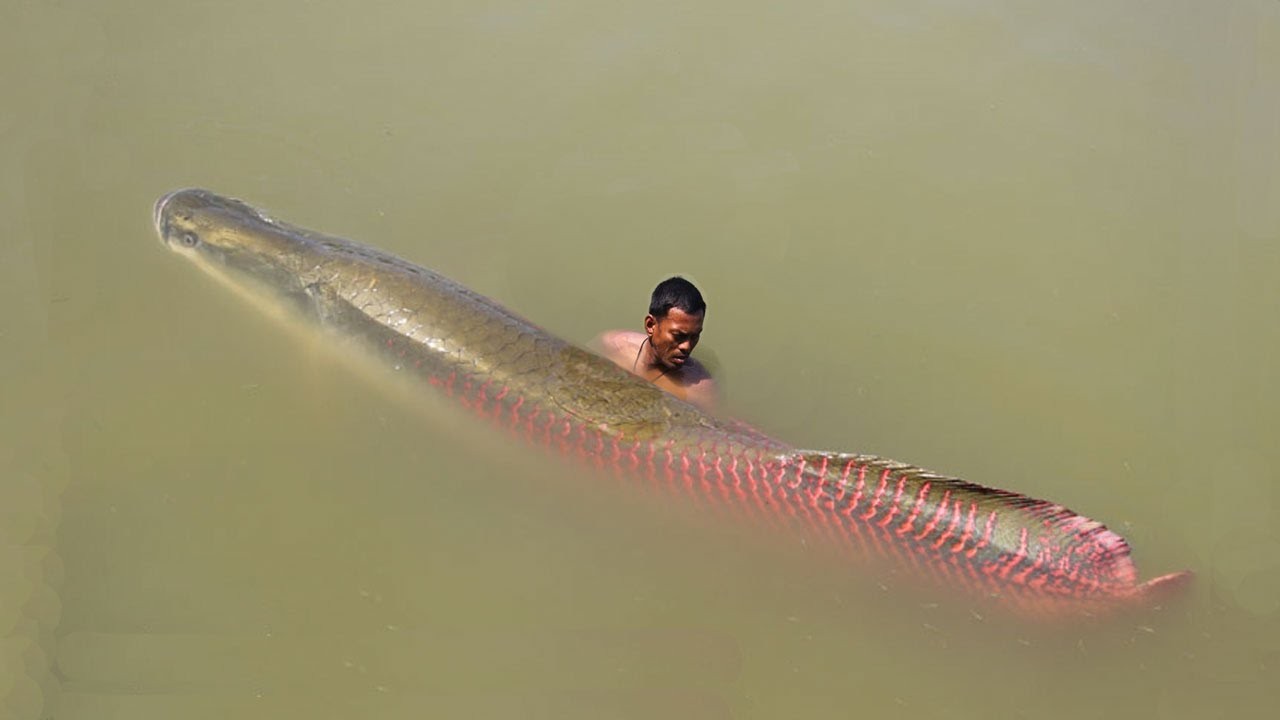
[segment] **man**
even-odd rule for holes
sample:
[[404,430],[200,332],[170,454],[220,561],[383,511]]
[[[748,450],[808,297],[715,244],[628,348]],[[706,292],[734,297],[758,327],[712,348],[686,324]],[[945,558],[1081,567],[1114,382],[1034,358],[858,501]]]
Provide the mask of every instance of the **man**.
[[604,355],[623,368],[653,383],[664,390],[707,411],[714,411],[717,393],[714,382],[704,366],[690,357],[699,341],[706,309],[705,302],[696,287],[686,279],[676,276],[659,283],[652,293],[648,314],[644,318],[644,333],[618,330],[604,333],[597,339]]

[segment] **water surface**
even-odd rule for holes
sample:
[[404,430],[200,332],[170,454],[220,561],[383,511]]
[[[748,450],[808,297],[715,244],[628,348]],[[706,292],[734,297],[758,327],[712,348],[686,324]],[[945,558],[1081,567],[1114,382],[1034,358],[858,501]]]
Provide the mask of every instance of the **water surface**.
[[[1276,307],[1280,306],[1280,6],[1270,2],[1032,4],[1003,1],[648,3],[494,3],[141,3],[123,7],[19,2],[0,12],[5,99],[0,111],[0,583],[0,707],[12,718],[285,717],[848,717],[1259,717],[1280,700],[1280,533]],[[775,534],[580,473],[501,441],[414,393],[389,392],[322,342],[288,333],[160,248],[149,222],[158,195],[191,184],[240,197],[292,222],[372,243],[453,276],[577,343],[608,327],[638,326],[651,285],[674,271],[694,277],[711,303],[701,354],[715,361],[731,413],[797,445],[873,452],[1064,503],[1127,535],[1145,574],[1193,568],[1199,579],[1184,603],[1150,614],[1050,629],[1013,621],[939,593],[907,593],[889,574],[854,571],[802,532]]]

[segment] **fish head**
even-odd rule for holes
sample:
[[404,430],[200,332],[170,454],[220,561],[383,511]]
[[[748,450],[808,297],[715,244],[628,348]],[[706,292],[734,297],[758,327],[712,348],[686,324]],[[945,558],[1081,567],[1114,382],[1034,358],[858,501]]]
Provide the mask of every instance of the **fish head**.
[[219,280],[256,297],[268,296],[277,302],[285,298],[302,310],[310,300],[305,273],[318,264],[318,250],[305,234],[273,220],[248,204],[204,190],[191,188],[174,191],[160,198],[154,208],[153,220],[158,234],[164,245]]
[[163,243],[175,252],[201,262],[214,262],[252,272],[277,267],[297,273],[297,260],[305,249],[305,243],[260,211],[240,201],[199,189],[183,189],[168,194],[159,199],[154,210],[154,224]]

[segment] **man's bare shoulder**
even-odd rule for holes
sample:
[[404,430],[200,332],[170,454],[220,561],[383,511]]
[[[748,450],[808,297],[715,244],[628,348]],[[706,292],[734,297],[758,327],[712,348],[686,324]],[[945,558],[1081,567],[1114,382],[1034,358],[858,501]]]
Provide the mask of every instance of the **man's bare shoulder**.
[[600,334],[593,343],[593,347],[617,364],[629,367],[633,357],[638,350],[646,335],[638,332],[622,330],[612,330]]

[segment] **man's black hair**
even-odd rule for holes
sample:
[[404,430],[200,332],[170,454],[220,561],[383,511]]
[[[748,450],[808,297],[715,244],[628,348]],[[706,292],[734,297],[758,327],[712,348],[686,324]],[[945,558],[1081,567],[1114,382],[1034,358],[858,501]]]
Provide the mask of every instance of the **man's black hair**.
[[660,282],[653,291],[649,308],[649,314],[656,318],[662,318],[673,308],[678,308],[684,312],[690,314],[705,313],[706,305],[700,291],[689,281],[677,275]]

